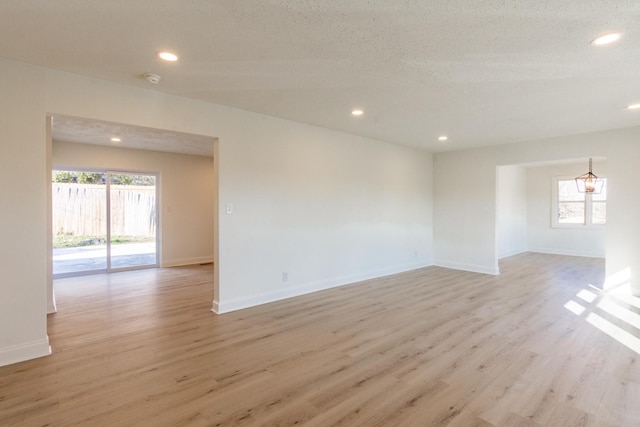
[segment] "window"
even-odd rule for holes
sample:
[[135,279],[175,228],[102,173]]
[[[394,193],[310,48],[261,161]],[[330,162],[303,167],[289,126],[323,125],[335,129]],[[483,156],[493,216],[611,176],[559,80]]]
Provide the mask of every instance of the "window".
[[601,194],[587,194],[578,192],[577,186],[574,178],[557,177],[553,179],[553,196],[552,225],[555,227],[586,227],[602,225],[606,224],[606,208],[607,180],[603,177],[604,184]]

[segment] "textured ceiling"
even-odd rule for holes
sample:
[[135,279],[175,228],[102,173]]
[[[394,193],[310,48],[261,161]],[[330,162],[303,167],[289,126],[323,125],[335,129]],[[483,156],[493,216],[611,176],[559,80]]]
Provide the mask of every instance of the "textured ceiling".
[[[213,138],[203,136],[135,126],[78,118],[62,116],[54,116],[52,120],[52,140],[101,145],[186,154],[213,157]],[[120,142],[110,142],[112,137],[121,138]]]
[[[396,143],[438,151],[504,143],[640,125],[640,112],[625,110],[625,106],[640,99],[640,0],[441,0],[362,0],[356,1],[258,0],[107,0],[0,0],[0,56],[76,73],[226,105]],[[624,37],[613,46],[595,48],[588,43],[592,38],[612,30],[624,31]],[[174,50],[180,57],[179,63],[163,63],[153,55],[160,49]],[[146,72],[161,74],[162,82],[154,87],[141,77]],[[357,106],[366,113],[359,119],[348,114]],[[436,141],[440,134],[450,135],[446,143]]]

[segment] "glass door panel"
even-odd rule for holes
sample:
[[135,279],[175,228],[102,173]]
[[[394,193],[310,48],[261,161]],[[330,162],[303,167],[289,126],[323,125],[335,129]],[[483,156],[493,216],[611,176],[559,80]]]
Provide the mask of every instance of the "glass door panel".
[[109,270],[124,269],[146,266],[157,266],[157,238],[156,185],[157,177],[153,175],[116,172],[108,172],[109,190],[109,206],[110,218],[108,234],[109,238]]
[[107,271],[107,240],[106,175],[101,172],[52,170],[52,188],[53,274],[58,277],[86,272]]

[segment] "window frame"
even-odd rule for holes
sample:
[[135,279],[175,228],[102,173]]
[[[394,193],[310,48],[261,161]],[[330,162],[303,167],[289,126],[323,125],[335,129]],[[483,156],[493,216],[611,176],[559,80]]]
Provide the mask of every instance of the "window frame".
[[[572,202],[573,201],[560,201],[559,198],[558,183],[561,181],[573,181],[575,185],[575,177],[567,176],[553,176],[551,180],[552,191],[551,204],[551,227],[554,228],[579,229],[600,229],[606,226],[606,216],[604,224],[593,223],[593,194],[585,193],[584,200]],[[580,203],[584,204],[584,223],[559,223],[559,207],[560,203]],[[605,210],[607,199],[603,200],[596,200],[595,202],[605,203]],[[607,184],[606,176],[600,176],[598,177],[605,180],[605,189]]]

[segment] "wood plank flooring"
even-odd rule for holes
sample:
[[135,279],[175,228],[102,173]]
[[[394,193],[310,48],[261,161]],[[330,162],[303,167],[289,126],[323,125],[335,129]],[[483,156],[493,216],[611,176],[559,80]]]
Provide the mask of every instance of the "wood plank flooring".
[[501,260],[501,275],[495,277],[434,267],[364,282],[219,316],[210,312],[212,296],[212,266],[137,271],[57,280],[58,313],[49,317],[49,334],[54,352],[52,356],[0,368],[0,426],[289,426],[640,426],[640,299],[627,295],[622,287],[603,293],[603,260],[528,253]]

